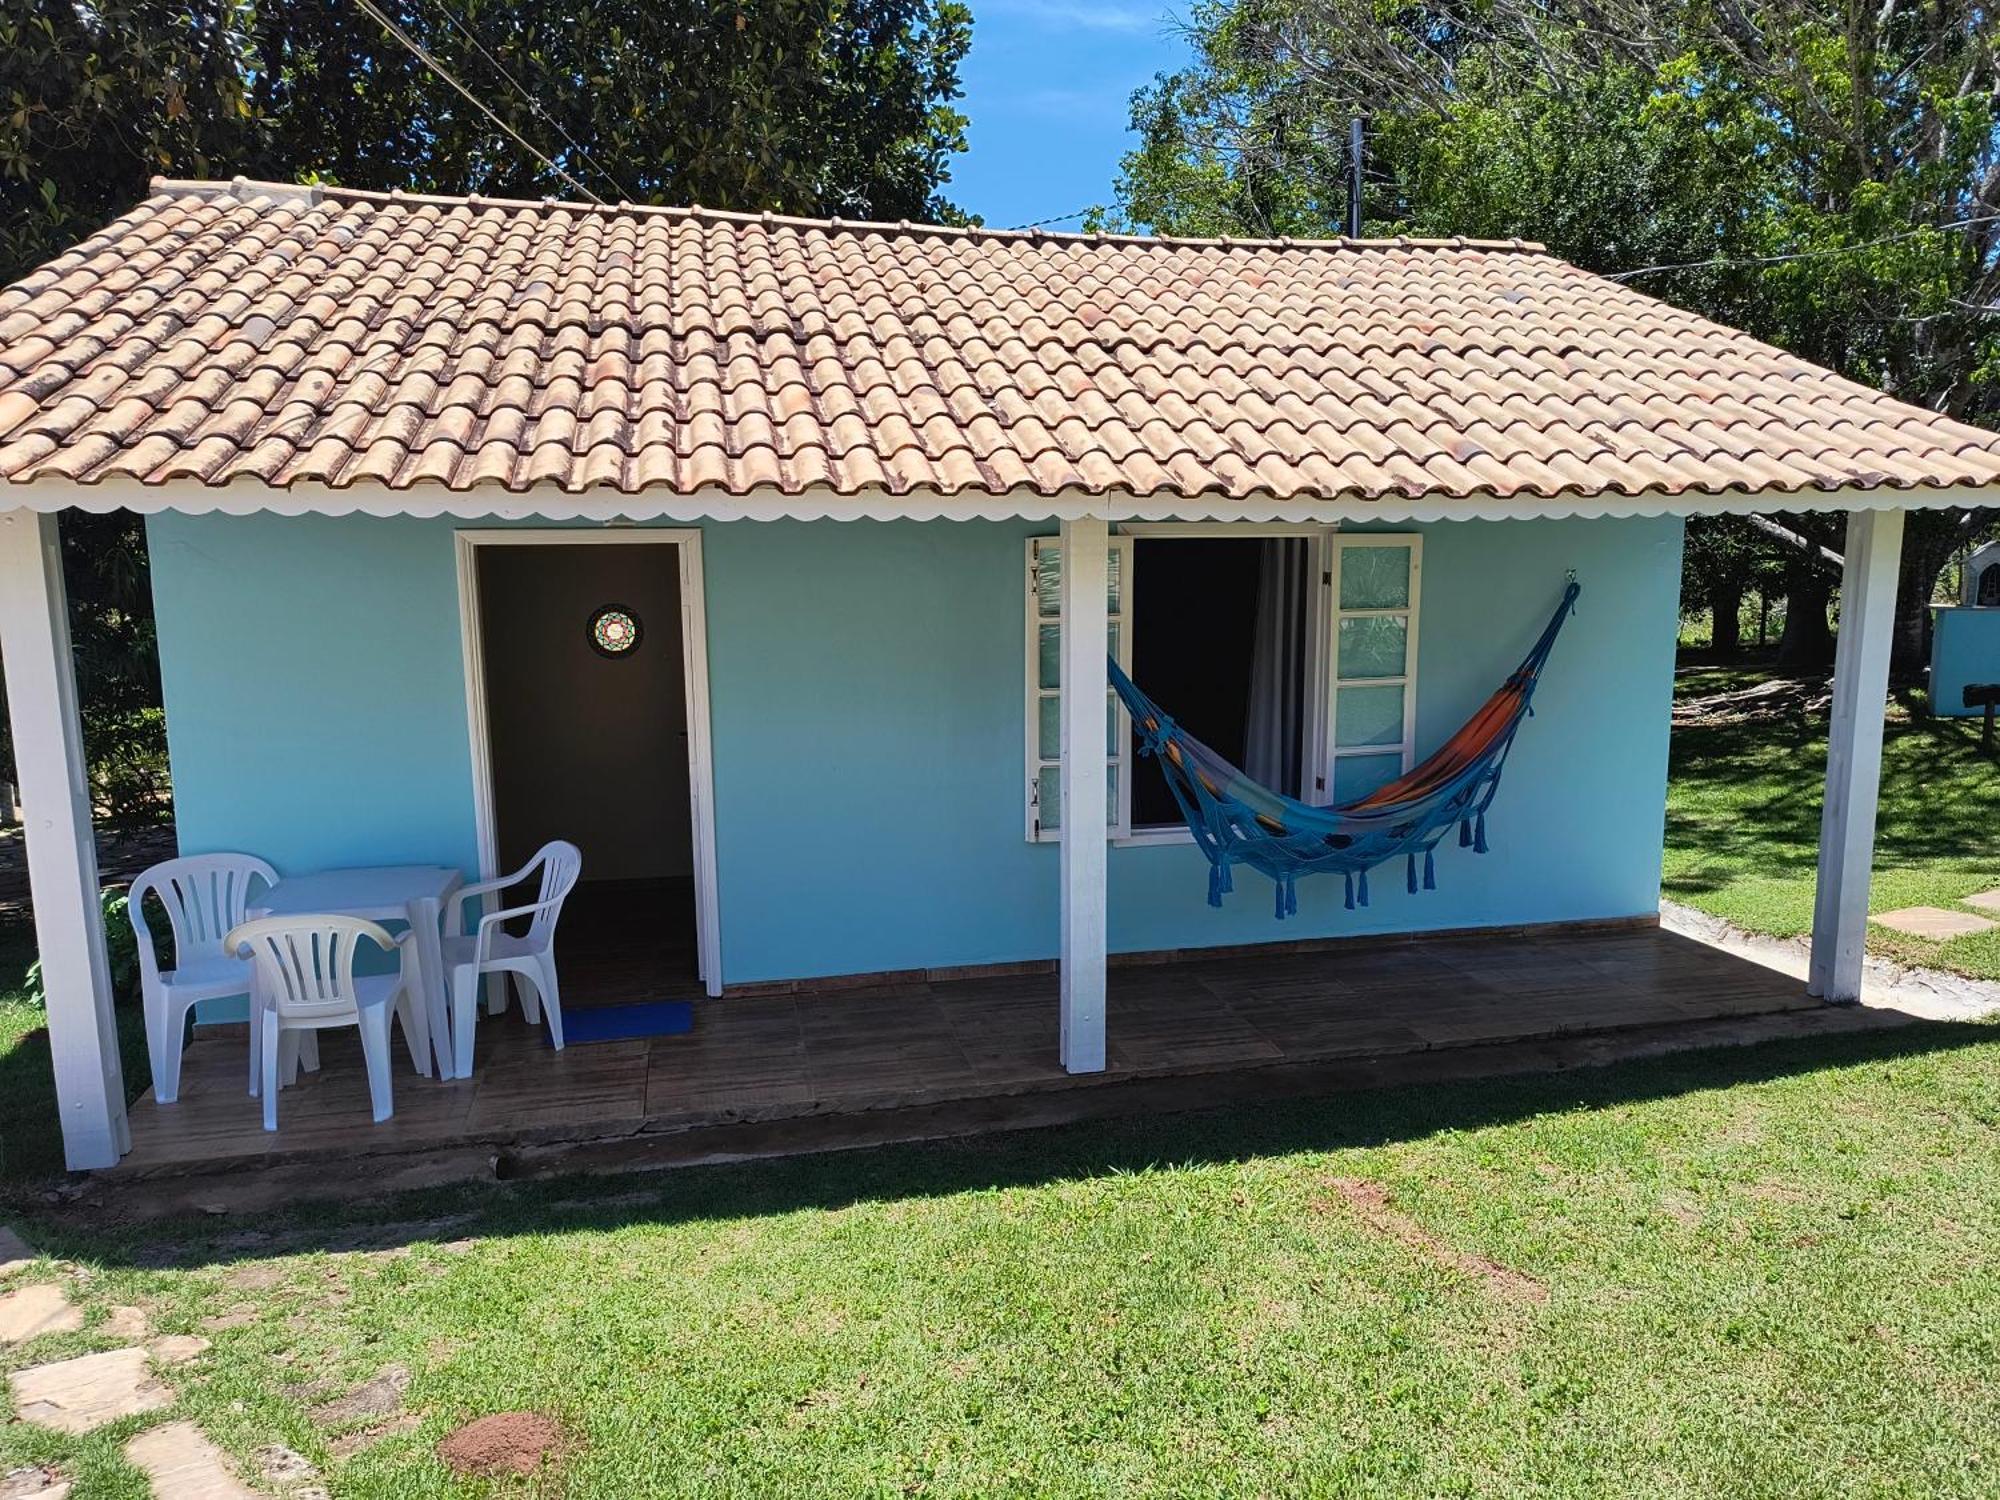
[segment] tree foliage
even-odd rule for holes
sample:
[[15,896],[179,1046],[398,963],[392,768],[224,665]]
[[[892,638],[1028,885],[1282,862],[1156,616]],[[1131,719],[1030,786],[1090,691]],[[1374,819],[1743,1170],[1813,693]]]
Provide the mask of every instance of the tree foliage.
[[964,138],[957,71],[970,42],[970,12],[957,0],[640,0],[370,0],[396,28],[505,123],[504,130],[353,0],[0,0],[0,281],[10,280],[136,200],[150,175],[259,177],[448,193],[579,197],[889,219],[955,216],[941,192]]
[[[1991,0],[1445,0],[1415,5],[1348,0],[1204,0],[1188,26],[1195,64],[1135,95],[1132,118],[1142,143],[1123,163],[1117,216],[1174,234],[1326,234],[1341,227],[1346,193],[1345,125],[1356,114],[1370,119],[1370,169],[1363,201],[1372,231],[1533,237],[1593,271],[1630,275],[1639,288],[1732,324],[1906,400],[1974,422],[2000,426],[2000,73]],[[1911,516],[1899,643],[1904,659],[1920,653],[1929,589],[1952,549],[1989,528],[1985,514],[1921,513]]]
[[498,0],[377,0],[391,21],[573,180],[534,159],[350,0],[288,0],[257,5],[248,38],[253,114],[275,123],[269,158],[281,170],[349,185],[508,196],[576,195],[579,186],[605,199],[892,219],[949,216],[955,211],[938,195],[950,155],[964,148],[965,118],[951,106],[970,35],[970,12],[955,0],[597,0],[571,6]]
[[230,0],[161,4],[153,0],[99,0],[88,7],[60,0],[0,0],[0,284],[49,258],[139,197],[150,174],[228,175],[256,156],[244,89],[243,10]]

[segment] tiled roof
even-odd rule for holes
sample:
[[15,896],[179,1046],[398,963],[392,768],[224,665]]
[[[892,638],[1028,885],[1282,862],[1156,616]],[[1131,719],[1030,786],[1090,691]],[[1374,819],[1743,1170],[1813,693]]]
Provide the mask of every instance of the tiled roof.
[[748,495],[1096,493],[1284,500],[1717,494],[2000,484],[2000,437],[1902,404],[1738,333],[1573,267],[1530,244],[1457,241],[1225,242],[869,226],[680,210],[516,204],[236,184],[155,184],[154,196],[89,240],[0,294],[0,477],[33,480],[355,485]]

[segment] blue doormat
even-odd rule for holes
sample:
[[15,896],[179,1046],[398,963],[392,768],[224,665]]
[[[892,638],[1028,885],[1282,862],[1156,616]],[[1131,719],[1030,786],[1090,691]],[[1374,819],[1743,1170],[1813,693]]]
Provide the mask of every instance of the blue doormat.
[[692,1031],[693,1005],[685,1001],[656,1001],[596,1007],[577,1007],[564,1015],[565,1042],[587,1043],[684,1034]]

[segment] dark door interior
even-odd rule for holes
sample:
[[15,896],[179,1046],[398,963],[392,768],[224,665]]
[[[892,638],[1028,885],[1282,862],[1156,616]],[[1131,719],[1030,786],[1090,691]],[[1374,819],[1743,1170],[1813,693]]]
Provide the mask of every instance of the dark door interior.
[[630,1002],[689,995],[697,980],[693,867],[677,546],[628,543],[583,545],[487,545],[477,551],[484,676],[498,854],[503,870],[517,869],[548,839],[565,838],[583,850],[582,880],[563,913],[556,941],[566,1005]]

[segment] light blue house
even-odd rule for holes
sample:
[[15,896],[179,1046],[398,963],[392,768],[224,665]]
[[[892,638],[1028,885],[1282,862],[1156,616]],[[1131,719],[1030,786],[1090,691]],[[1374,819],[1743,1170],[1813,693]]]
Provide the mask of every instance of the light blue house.
[[[1582,924],[1656,913],[1683,516],[1808,508],[1849,511],[1848,571],[1813,988],[1833,1000],[1856,995],[1901,516],[2000,485],[1994,437],[1910,408],[1519,243],[1170,241],[819,223],[685,211],[426,199],[240,183],[159,185],[149,202],[0,297],[0,613],[69,1153],[78,1166],[115,1161],[125,1138],[51,528],[64,506],[146,513],[181,847],[256,850],[284,872],[423,861],[490,875],[556,833],[583,847],[589,906],[606,929],[645,934],[648,984],[715,996],[800,981],[1060,961],[1065,1066],[1102,1068],[1110,956],[1376,933]],[[1572,575],[1580,589],[1488,814],[1489,852],[1440,843],[1432,890],[1388,868],[1351,910],[1338,880],[1303,881],[1285,920],[1254,875],[1214,909],[1204,859],[1106,687],[1107,652],[1189,728],[1271,788],[1312,803],[1348,801],[1411,769],[1472,717],[1542,631]]]
[[1972,551],[1965,560],[1960,604],[1935,609],[1929,682],[1930,710],[1943,717],[1983,717],[1986,692],[2000,682],[2000,544],[1988,544]]

